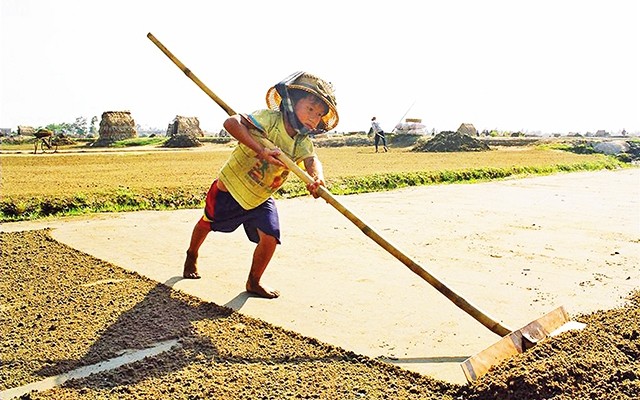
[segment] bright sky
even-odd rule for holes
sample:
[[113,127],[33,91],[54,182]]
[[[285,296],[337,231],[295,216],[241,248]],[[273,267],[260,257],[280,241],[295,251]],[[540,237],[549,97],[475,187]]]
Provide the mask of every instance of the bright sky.
[[204,130],[218,132],[226,115],[145,36],[150,31],[218,96],[238,112],[249,112],[265,107],[264,97],[268,88],[296,70],[306,70],[334,83],[341,119],[336,131],[368,130],[373,115],[388,132],[404,117],[421,118],[429,130],[456,130],[461,123],[473,123],[477,128],[550,133],[591,132],[598,130],[640,132],[640,2],[633,0],[531,0],[353,1],[248,0],[210,1],[111,0],[107,1],[65,0],[0,0],[0,127],[16,129],[18,125],[44,126],[51,123],[72,122],[79,116],[100,118],[103,111],[129,110],[138,125],[164,128],[177,115],[198,117]]

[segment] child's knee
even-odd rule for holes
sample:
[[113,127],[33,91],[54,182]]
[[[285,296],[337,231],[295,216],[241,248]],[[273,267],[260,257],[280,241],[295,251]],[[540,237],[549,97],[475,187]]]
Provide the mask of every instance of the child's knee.
[[198,221],[197,226],[200,229],[206,229],[210,230],[211,229],[211,225],[209,221],[208,221],[203,217]]
[[261,242],[263,240],[270,244],[274,244],[274,245],[278,243],[278,239],[274,236],[273,236],[266,234],[261,238]]
[[259,241],[259,242],[264,244],[275,245],[279,242],[278,238],[274,236],[264,232],[258,229]]

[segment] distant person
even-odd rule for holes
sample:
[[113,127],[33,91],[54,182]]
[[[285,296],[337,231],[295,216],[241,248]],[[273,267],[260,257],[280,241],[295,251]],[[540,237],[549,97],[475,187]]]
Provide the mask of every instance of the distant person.
[[[297,72],[269,89],[267,93],[267,109],[256,111],[250,114],[236,114],[225,120],[223,126],[239,143],[208,190],[203,216],[194,227],[184,263],[183,275],[184,279],[200,279],[197,263],[199,249],[210,231],[233,232],[242,224],[249,240],[256,243],[246,287],[246,291],[266,298],[275,298],[279,296],[279,291],[264,285],[261,278],[280,241],[279,217],[272,194],[276,192],[286,180],[290,172],[277,157],[283,153],[297,163],[303,163],[306,170],[315,180],[306,187],[315,198],[319,197],[318,188],[325,185],[322,164],[316,155],[309,135],[329,131],[338,124],[338,115],[332,86],[316,76],[302,72]],[[277,148],[269,149],[259,137],[267,137]]]
[[377,121],[375,115],[371,120],[371,127],[370,131],[374,136],[375,152],[378,153],[379,142],[382,141],[384,150],[387,153],[388,149],[386,141],[385,133],[382,129]]

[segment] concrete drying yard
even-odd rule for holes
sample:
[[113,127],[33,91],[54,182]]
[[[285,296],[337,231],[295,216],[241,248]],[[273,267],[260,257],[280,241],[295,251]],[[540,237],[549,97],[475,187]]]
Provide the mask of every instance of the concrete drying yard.
[[[349,398],[383,398],[405,392],[416,397],[453,395],[465,381],[459,363],[500,339],[462,311],[364,235],[342,215],[321,200],[306,198],[277,201],[283,230],[282,242],[263,279],[283,293],[279,299],[267,300],[249,296],[243,291],[253,246],[241,232],[210,235],[201,250],[200,280],[181,280],[182,264],[190,232],[201,211],[137,212],[3,224],[3,257],[16,263],[12,273],[18,274],[32,264],[18,261],[20,250],[6,250],[15,238],[7,233],[52,228],[45,234],[81,255],[59,257],[61,272],[73,287],[73,273],[84,276],[77,264],[68,264],[76,257],[90,257],[138,274],[159,285],[234,312],[230,316],[219,310],[225,318],[240,318],[210,337],[230,347],[254,345],[250,342],[225,337],[225,333],[272,332],[269,340],[291,332],[319,341],[326,360],[345,359],[344,352],[355,355],[357,367],[374,373],[341,371],[314,391],[304,378],[304,362],[291,371],[281,364],[285,376],[298,376],[305,393],[332,399],[331,393]],[[516,329],[562,304],[573,317],[628,306],[628,296],[640,287],[640,169],[616,171],[583,172],[485,183],[410,188],[397,191],[338,197],[343,204],[434,275],[496,319]],[[22,309],[4,301],[16,297],[26,304],[34,293],[18,278],[3,271],[2,288],[12,288],[2,301],[3,312],[11,317],[14,309],[29,315],[31,308]],[[388,364],[394,380],[406,373],[416,390],[390,391],[389,385],[373,383]],[[369,381],[369,397],[343,393],[330,384],[346,377],[357,383],[361,378]],[[102,345],[126,348],[126,340],[101,336],[105,332],[112,332],[123,314],[116,314],[93,334]],[[191,324],[179,323],[180,331],[141,341],[141,347],[186,335],[190,329],[202,330],[207,317]],[[265,390],[264,398],[294,398],[298,390],[284,396],[284,386],[297,386],[283,377],[279,387]],[[50,375],[40,372],[14,379],[2,389],[10,389]],[[127,292],[132,277],[117,275],[109,284]],[[630,337],[638,352],[638,320],[629,319]],[[70,389],[64,393],[94,393],[96,384],[85,384],[83,389]],[[229,387],[226,398],[240,398],[249,392]],[[134,386],[124,384],[144,399],[142,376]],[[639,388],[635,374],[631,386],[620,389],[622,393]],[[101,361],[98,351],[90,361],[85,355],[84,364]],[[164,369],[157,365],[148,372],[155,377]],[[10,349],[3,334],[3,359]],[[136,336],[136,323],[129,323],[130,336]],[[58,361],[51,373],[66,370]],[[158,318],[168,311],[157,303]],[[200,373],[216,376],[215,368]],[[238,385],[246,380],[236,371]],[[191,376],[189,382],[200,382],[201,377]],[[83,330],[80,325],[68,329]],[[154,332],[148,328],[139,334]]]

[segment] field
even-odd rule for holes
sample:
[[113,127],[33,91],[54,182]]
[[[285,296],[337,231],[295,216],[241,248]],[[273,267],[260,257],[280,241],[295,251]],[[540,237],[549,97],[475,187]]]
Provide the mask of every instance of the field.
[[[199,207],[205,191],[231,150],[228,145],[208,145],[194,150],[166,150],[147,148],[92,152],[75,149],[57,154],[1,154],[3,226],[0,230],[0,398],[10,398],[11,389],[63,374],[169,341],[177,344],[170,350],[113,369],[69,381],[54,388],[35,386],[36,392],[23,392],[21,399],[146,399],[169,398],[202,399],[472,399],[634,399],[640,397],[640,300],[637,290],[630,294],[626,306],[574,317],[588,326],[585,330],[558,336],[495,368],[473,385],[460,385],[434,379],[288,330],[188,294],[54,240],[51,229],[14,229],[11,220],[49,218],[70,214],[106,211]],[[375,154],[371,147],[318,147],[331,191],[343,193],[390,190],[401,186],[467,182],[562,172],[625,168],[617,159],[597,154],[581,155],[546,147],[502,147],[482,153],[412,153],[408,147],[395,147],[391,152]],[[295,177],[283,195],[292,197],[304,194]],[[106,229],[83,233],[85,241],[91,242],[90,234],[109,236]],[[169,247],[155,231],[153,241]],[[558,254],[559,264],[566,264],[568,254]],[[619,269],[635,267],[616,263]],[[628,246],[639,244],[637,236]]]
[[[74,154],[10,156],[2,159],[3,174],[2,183],[2,192],[5,197],[70,196],[80,193],[88,194],[101,193],[123,187],[136,191],[185,188],[205,190],[230,153],[226,148],[216,151],[163,151],[134,153],[128,152],[109,154]],[[558,165],[577,165],[602,162],[604,157],[600,155],[580,155],[557,150],[519,149],[498,150],[490,153],[420,153],[400,151],[377,155],[367,148],[349,148],[319,148],[318,153],[324,165],[327,178],[329,182],[349,177],[364,177],[370,175],[399,173],[476,170],[489,167],[503,169],[519,166],[538,168],[552,167]]]
[[[0,220],[32,219],[50,215],[60,215],[80,212],[199,207],[206,191],[231,151],[231,145],[208,144],[201,148],[190,150],[169,150],[150,147],[126,151],[79,152],[73,151],[54,154],[6,154],[1,157],[2,175],[0,186]],[[614,159],[600,154],[577,154],[546,147],[503,147],[487,152],[430,153],[412,152],[408,147],[392,149],[389,153],[374,153],[372,147],[321,147],[316,150],[323,163],[328,186],[335,195],[392,189],[404,186],[501,178],[517,175],[552,173],[560,171],[589,170],[618,167],[623,165]],[[297,178],[288,181],[279,193],[283,197],[293,197],[305,194],[305,190]]]

